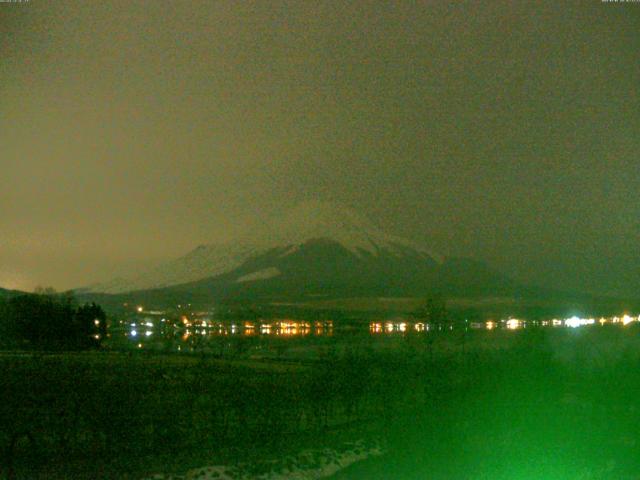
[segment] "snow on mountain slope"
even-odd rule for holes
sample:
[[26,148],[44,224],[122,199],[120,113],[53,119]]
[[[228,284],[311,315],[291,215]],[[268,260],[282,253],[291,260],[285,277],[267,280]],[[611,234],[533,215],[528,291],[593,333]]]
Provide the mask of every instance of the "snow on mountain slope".
[[264,269],[256,271],[252,273],[241,276],[236,280],[237,283],[252,281],[269,279],[277,276],[281,274],[281,273],[277,268],[273,267],[269,267]]
[[201,245],[183,257],[133,277],[91,286],[89,290],[94,292],[119,293],[136,290],[156,288],[190,282],[223,274],[238,267],[248,260],[277,247],[283,247],[282,257],[293,254],[300,245],[310,240],[322,238],[334,241],[358,256],[365,254],[379,255],[383,250],[389,254],[401,257],[408,253],[439,262],[443,261],[440,257],[421,245],[384,232],[368,220],[349,209],[329,202],[309,201],[299,205],[279,218],[273,219],[235,240],[222,244]]
[[222,274],[239,266],[247,259],[265,251],[257,245],[243,241],[237,241],[220,244],[204,245],[199,246],[184,256],[172,261],[160,265],[130,278],[122,278],[99,284],[90,286],[87,291],[107,293],[120,293],[137,290],[157,288],[189,282]]
[[441,261],[440,257],[421,245],[384,232],[367,219],[352,210],[329,202],[309,201],[301,204],[287,214],[271,235],[274,241],[272,246],[293,244],[297,245],[314,238],[327,238],[337,242],[346,248],[357,254],[364,252],[376,254],[385,247],[389,252],[401,255],[404,248],[409,248],[435,260]]

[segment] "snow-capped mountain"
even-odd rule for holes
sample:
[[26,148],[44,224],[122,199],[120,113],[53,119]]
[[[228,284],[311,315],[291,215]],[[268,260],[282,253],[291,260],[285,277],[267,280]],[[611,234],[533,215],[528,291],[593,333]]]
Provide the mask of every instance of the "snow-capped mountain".
[[577,302],[593,301],[542,288],[526,286],[509,278],[482,262],[467,258],[443,258],[422,245],[384,232],[369,221],[351,210],[331,203],[313,201],[301,204],[285,214],[270,220],[232,241],[221,244],[201,245],[182,257],[135,276],[91,287],[77,292],[84,301],[95,301],[115,309],[126,303],[169,307],[185,303],[207,308],[217,304],[272,305],[317,305],[316,301],[337,299],[403,297],[425,298],[430,295],[441,295],[447,298],[480,298],[490,301],[500,298],[516,300],[524,298],[543,299],[556,298],[575,306]]
[[[117,293],[160,288],[194,282],[209,278],[225,276],[237,270],[237,277],[229,280],[239,283],[245,283],[271,279],[282,274],[283,265],[292,265],[287,259],[305,259],[308,265],[298,265],[297,269],[304,269],[316,263],[309,258],[311,252],[318,253],[321,249],[325,268],[336,267],[352,268],[354,263],[363,268],[372,263],[390,263],[390,258],[433,266],[442,262],[442,258],[424,246],[384,232],[367,219],[348,208],[327,202],[309,201],[299,205],[280,217],[274,218],[236,239],[222,244],[201,245],[182,257],[135,276],[92,286],[87,290],[94,292]],[[350,258],[349,265],[329,256],[328,245],[332,245],[331,254]]]

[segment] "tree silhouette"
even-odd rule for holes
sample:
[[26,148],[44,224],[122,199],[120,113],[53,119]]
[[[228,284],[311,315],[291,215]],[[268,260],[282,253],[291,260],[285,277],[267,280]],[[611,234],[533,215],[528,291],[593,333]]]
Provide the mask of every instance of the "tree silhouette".
[[37,289],[38,293],[21,295],[9,299],[0,309],[0,329],[4,335],[2,341],[22,348],[59,350],[64,349],[84,349],[99,346],[106,333],[106,315],[102,308],[94,303],[78,307],[72,293],[57,294],[51,289]]
[[447,322],[448,316],[445,300],[440,297],[430,297],[426,299],[425,303],[414,312],[414,316],[422,320],[426,323],[433,324],[442,324]]

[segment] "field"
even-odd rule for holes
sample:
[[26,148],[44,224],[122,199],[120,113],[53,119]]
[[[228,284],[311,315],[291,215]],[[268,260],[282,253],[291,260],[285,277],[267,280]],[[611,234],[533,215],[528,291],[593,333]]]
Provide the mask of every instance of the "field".
[[352,440],[380,441],[386,453],[379,458],[364,461],[337,474],[337,478],[528,479],[628,479],[640,477],[640,409],[636,403],[640,390],[640,330],[634,325],[554,330],[533,329],[490,336],[485,332],[463,338],[447,335],[397,337],[383,349],[373,349],[363,343],[322,356],[225,360],[203,355],[103,352],[58,354],[6,352],[0,356],[0,439],[4,451],[2,476],[23,479],[94,478],[140,478],[158,472],[181,474],[191,468],[215,464],[254,463],[295,453],[306,448],[333,447]]
[[18,478],[140,478],[152,472],[181,471],[213,462],[226,463],[273,458],[305,448],[332,445],[354,439],[354,426],[366,416],[375,416],[378,410],[373,400],[385,387],[382,378],[373,378],[360,359],[352,357],[332,360],[331,364],[259,361],[222,361],[208,356],[156,355],[137,353],[22,354],[8,353],[0,356],[0,367],[5,372],[0,381],[0,429],[4,455],[3,474]]

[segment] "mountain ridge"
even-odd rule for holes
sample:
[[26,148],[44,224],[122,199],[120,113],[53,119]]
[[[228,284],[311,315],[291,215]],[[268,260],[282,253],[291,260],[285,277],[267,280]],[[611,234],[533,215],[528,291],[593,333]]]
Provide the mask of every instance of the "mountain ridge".
[[279,218],[271,219],[268,223],[233,240],[218,244],[199,245],[184,256],[156,267],[136,276],[116,279],[87,287],[83,291],[98,293],[123,293],[131,291],[168,287],[219,276],[241,266],[246,261],[259,256],[274,248],[285,246],[292,252],[310,240],[321,239],[328,239],[340,244],[357,256],[372,254],[376,255],[385,250],[400,257],[409,252],[416,253],[424,259],[442,263],[443,258],[423,245],[385,232],[367,219],[348,208],[331,203],[314,200],[302,203],[285,213]]
[[491,298],[496,296],[517,299],[554,296],[555,292],[545,292],[539,288],[526,286],[493,269],[483,262],[468,258],[439,256],[421,244],[384,232],[367,219],[352,210],[329,203],[312,201],[304,203],[240,237],[224,244],[199,245],[182,257],[135,278],[116,281],[100,290],[86,291],[81,293],[116,305],[125,303],[164,306],[189,303],[206,307],[223,303],[270,304],[281,302],[305,303],[317,299],[404,297],[424,298],[433,294],[451,298]]

